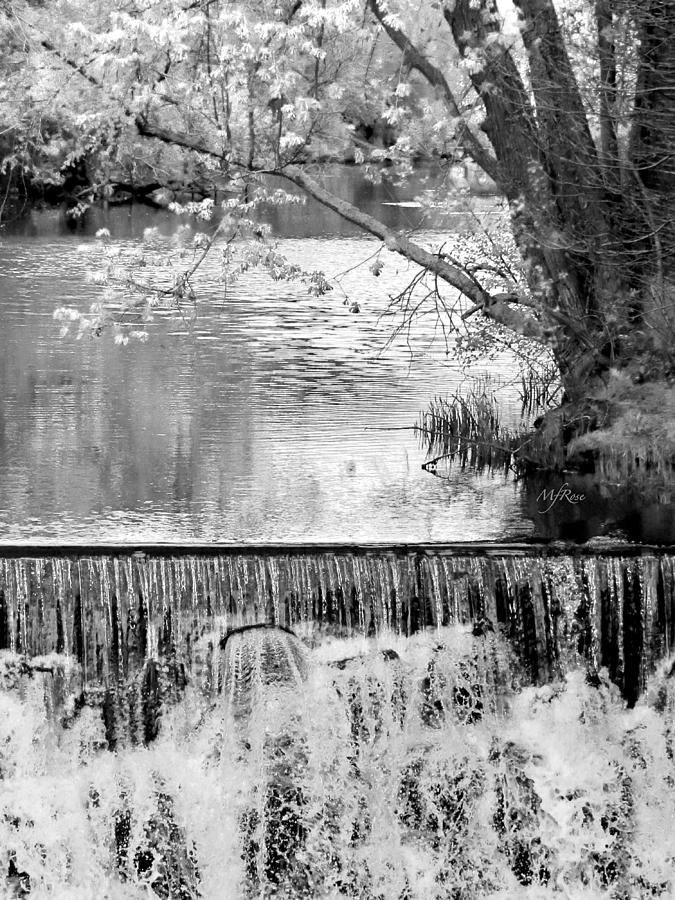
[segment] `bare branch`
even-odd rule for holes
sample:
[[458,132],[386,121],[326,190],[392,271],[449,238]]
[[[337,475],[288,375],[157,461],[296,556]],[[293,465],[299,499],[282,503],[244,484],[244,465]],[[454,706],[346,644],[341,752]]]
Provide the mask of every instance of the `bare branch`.
[[481,307],[483,314],[497,324],[502,325],[522,336],[547,346],[552,344],[551,334],[538,319],[512,307],[510,303],[518,302],[517,294],[492,296],[464,272],[441,257],[426,250],[399,233],[392,231],[377,219],[328,191],[297,167],[288,167],[273,173],[285,178],[300,187],[326,207],[383,241],[389,250],[397,253],[433,273]]
[[139,134],[143,137],[153,138],[167,144],[209,156],[220,161],[223,166],[227,167],[227,157],[221,152],[211,149],[184,132],[174,131],[149,122],[144,115],[139,114],[134,117],[134,123]]
[[614,114],[616,103],[617,77],[616,55],[613,31],[612,0],[595,0],[595,13],[600,61],[600,106],[601,150],[606,167],[606,172],[613,180],[617,181],[616,165],[618,160],[618,145]]

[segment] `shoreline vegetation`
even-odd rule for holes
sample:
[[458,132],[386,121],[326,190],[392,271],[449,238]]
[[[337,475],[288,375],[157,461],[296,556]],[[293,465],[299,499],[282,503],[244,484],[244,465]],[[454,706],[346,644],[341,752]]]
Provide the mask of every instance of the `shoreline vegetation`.
[[582,403],[548,407],[524,403],[522,425],[508,428],[501,421],[498,401],[485,385],[476,393],[435,398],[421,415],[416,427],[430,457],[423,466],[432,472],[444,460],[480,471],[512,472],[517,478],[526,478],[540,472],[596,476],[598,484],[619,488],[624,485],[641,494],[644,501],[672,502],[675,459],[675,388],[672,377],[646,383],[619,372],[611,374],[606,390]]
[[[3,227],[42,209],[61,209],[66,219],[76,223],[90,206],[110,207],[137,204],[160,210],[169,208],[171,203],[191,203],[211,199],[215,205],[238,194],[238,188],[223,178],[206,180],[186,181],[177,170],[173,178],[156,180],[151,171],[134,178],[131,172],[120,171],[101,184],[83,159],[61,167],[53,180],[46,181],[17,166],[0,173],[0,234]],[[499,193],[492,180],[479,169],[465,160],[438,156],[413,159],[413,166],[435,166],[448,169],[450,182],[460,191],[482,197],[499,197]],[[324,167],[329,171],[338,167],[349,167],[357,171],[366,168],[354,159],[353,154],[331,155],[310,156],[300,164],[309,168]],[[396,160],[385,158],[379,166],[385,171],[396,166]]]

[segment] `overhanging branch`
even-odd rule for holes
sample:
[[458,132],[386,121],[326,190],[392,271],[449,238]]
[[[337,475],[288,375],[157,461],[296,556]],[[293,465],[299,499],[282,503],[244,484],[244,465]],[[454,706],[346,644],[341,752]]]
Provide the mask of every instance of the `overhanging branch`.
[[[223,153],[210,148],[185,133],[165,128],[150,122],[146,115],[139,113],[135,113],[127,106],[122,106],[122,110],[125,115],[132,119],[139,135],[143,137],[153,138],[169,145],[205,155],[217,160],[222,164],[227,164],[227,159]],[[100,90],[105,92],[105,87],[103,83],[88,72],[84,66],[65,55],[53,43],[41,38],[38,42],[41,47],[51,53],[66,66],[76,72],[90,84]]]
[[[467,297],[487,318],[517,334],[546,346],[551,346],[555,341],[552,329],[548,329],[535,317],[514,306],[520,302],[517,293],[492,295],[481,287],[477,281],[438,255],[432,253],[398,233],[391,230],[376,218],[329,192],[297,166],[289,166],[278,170],[258,170],[260,174],[272,174],[286,179],[296,185],[323,205],[384,242],[389,249],[432,273]],[[131,111],[127,106],[122,110],[132,119],[139,135],[190,151],[204,154],[218,160],[222,164],[240,165],[221,152],[213,150],[185,133],[151,123],[145,115]],[[102,90],[104,86],[81,65],[65,56],[47,41],[40,41],[41,46],[56,55],[63,63],[76,71],[92,85]]]
[[384,242],[387,248],[431,272],[474,302],[486,317],[495,323],[505,327],[517,334],[547,346],[551,344],[551,335],[539,320],[519,309],[514,308],[513,304],[520,302],[517,294],[501,294],[494,297],[460,269],[389,228],[374,217],[328,191],[298,167],[290,166],[276,172],[271,172],[292,182],[323,205]]
[[168,129],[152,123],[143,115],[139,114],[134,117],[134,124],[140,136],[156,139],[163,143],[208,156],[217,160],[222,164],[227,164],[227,157],[221,152],[209,148],[186,133]]

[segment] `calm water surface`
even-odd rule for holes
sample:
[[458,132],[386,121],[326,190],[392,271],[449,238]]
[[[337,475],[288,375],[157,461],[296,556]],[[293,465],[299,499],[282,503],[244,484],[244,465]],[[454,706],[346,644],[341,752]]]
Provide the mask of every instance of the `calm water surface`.
[[[432,396],[453,391],[467,381],[460,364],[449,355],[430,321],[387,347],[392,322],[380,318],[391,294],[401,290],[411,275],[404,262],[389,255],[379,279],[364,265],[345,275],[340,290],[316,299],[296,284],[274,282],[263,272],[250,273],[225,292],[207,269],[202,280],[198,320],[191,334],[180,319],[160,316],[146,345],[115,346],[110,338],[79,341],[59,337],[53,309],[67,303],[86,309],[100,289],[87,281],[93,232],[105,224],[120,241],[136,240],[150,223],[169,234],[178,222],[170,213],[122,208],[95,212],[82,232],[68,233],[56,212],[42,213],[0,242],[0,294],[4,327],[0,335],[0,539],[48,541],[211,541],[240,542],[484,540],[533,534],[538,526],[515,486],[503,478],[454,472],[445,480],[422,471],[424,453],[410,428]],[[377,250],[378,244],[359,235],[335,217],[311,206],[274,211],[273,223],[289,260],[332,275],[351,268]],[[368,202],[396,228],[419,223],[418,210],[385,205],[401,196],[380,185]],[[491,368],[508,377],[514,373],[512,360],[500,359]],[[361,313],[352,314],[342,300],[359,301]],[[455,217],[447,228],[468,227]]]

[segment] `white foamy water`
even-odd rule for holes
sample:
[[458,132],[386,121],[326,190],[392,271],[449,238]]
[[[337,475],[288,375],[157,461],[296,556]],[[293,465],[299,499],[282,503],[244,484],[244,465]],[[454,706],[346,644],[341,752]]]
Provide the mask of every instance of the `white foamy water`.
[[[164,705],[154,739],[144,746],[130,728],[110,753],[100,708],[81,700],[77,668],[59,656],[33,660],[30,672],[15,655],[3,652],[0,728],[0,845],[11,862],[15,886],[30,884],[30,897],[91,900],[93,885],[100,899],[164,897],[245,900],[252,898],[409,898],[413,900],[489,897],[573,898],[673,896],[673,851],[670,838],[675,820],[672,748],[673,693],[667,666],[651,679],[650,690],[632,711],[601,673],[599,686],[589,687],[581,670],[542,687],[526,686],[511,650],[494,635],[474,636],[468,628],[455,625],[405,639],[392,633],[310,644],[272,629],[251,629],[229,637],[213,666],[214,678],[176,688],[173,702]],[[170,666],[165,665],[156,678],[171,681]]]

